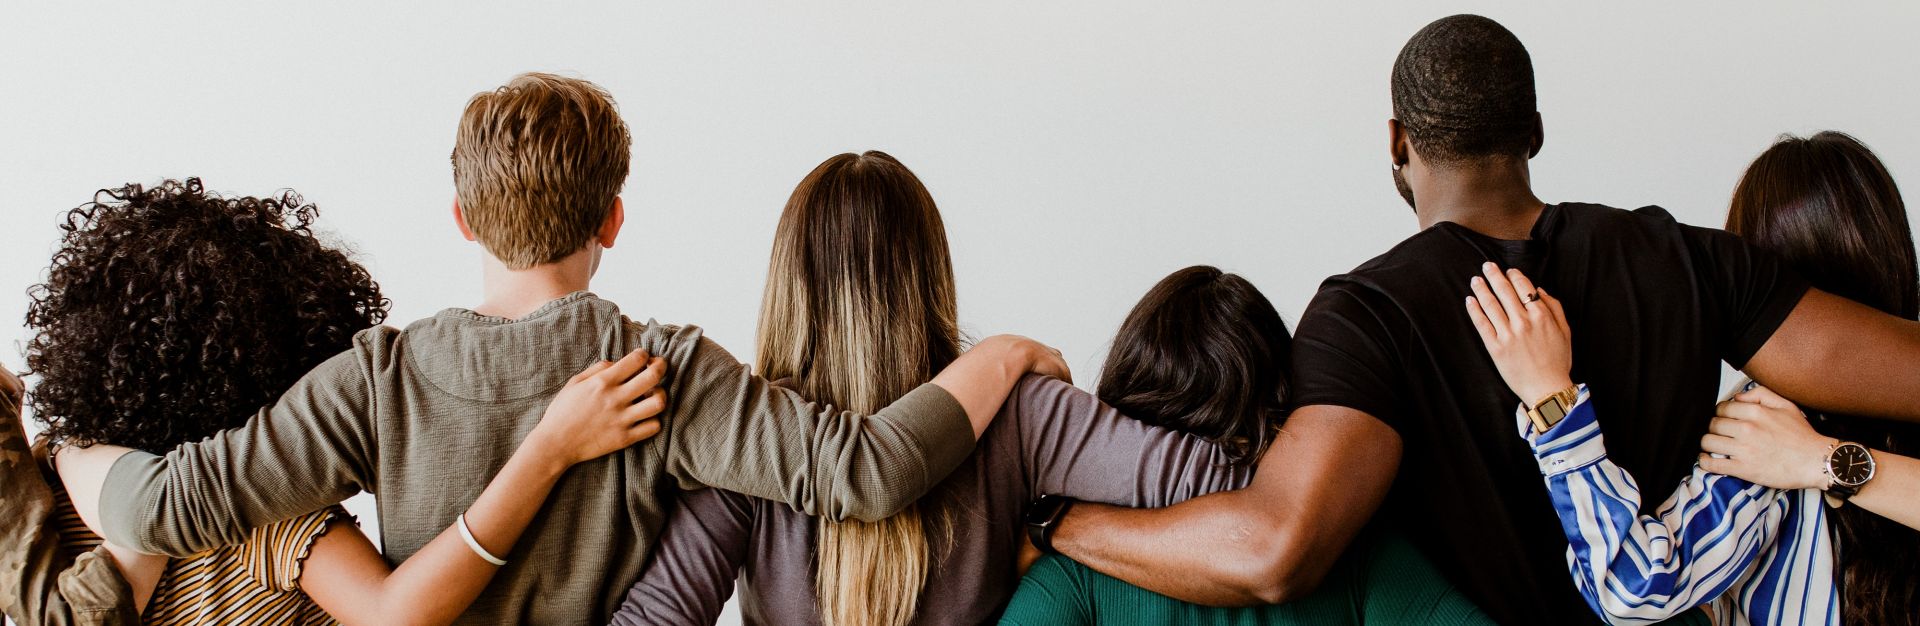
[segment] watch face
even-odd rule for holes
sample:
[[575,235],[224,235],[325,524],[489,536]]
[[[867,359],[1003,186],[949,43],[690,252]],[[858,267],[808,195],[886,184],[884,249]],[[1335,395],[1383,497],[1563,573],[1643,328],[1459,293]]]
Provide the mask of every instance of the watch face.
[[1862,445],[1850,442],[1842,444],[1834,449],[1828,461],[1829,469],[1836,481],[1847,486],[1858,486],[1864,484],[1875,472],[1874,462],[1868,450]]

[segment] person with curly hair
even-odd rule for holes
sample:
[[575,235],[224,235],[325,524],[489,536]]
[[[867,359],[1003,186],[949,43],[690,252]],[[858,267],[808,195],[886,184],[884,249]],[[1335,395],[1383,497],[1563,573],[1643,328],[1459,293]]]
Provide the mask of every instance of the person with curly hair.
[[[59,467],[78,499],[98,500],[105,537],[142,551],[180,556],[240,542],[254,529],[322,508],[361,491],[377,492],[384,556],[391,564],[416,559],[448,522],[464,512],[569,376],[585,364],[637,348],[665,358],[672,375],[661,438],[572,468],[503,570],[462,618],[467,623],[604,624],[646,563],[678,491],[712,487],[757,496],[827,519],[883,520],[915,502],[964,461],[1020,378],[1030,371],[1065,378],[1069,370],[1057,352],[1026,338],[1003,335],[980,341],[930,380],[874,412],[848,411],[769,384],[696,327],[633,321],[619,306],[588,291],[606,250],[620,238],[625,216],[619,194],[628,174],[631,139],[609,93],[584,80],[530,72],[471,98],[457,128],[451,159],[455,194],[449,227],[481,245],[483,298],[473,308],[451,308],[401,329],[380,328],[356,334],[347,353],[319,365],[246,423],[163,455],[99,448],[62,453]],[[649,223],[648,238],[698,236]],[[68,465],[91,465],[80,489]]]
[[[33,287],[27,321],[38,332],[28,347],[28,365],[40,379],[29,400],[53,448],[118,445],[160,452],[192,445],[224,429],[240,426],[258,409],[275,401],[305,373],[348,348],[355,334],[384,320],[388,304],[367,271],[311,231],[318,209],[290,191],[274,197],[222,197],[208,193],[197,178],[146,187],[135,184],[99,193],[95,201],[70,211],[46,283]],[[140,620],[150,624],[449,623],[474,600],[499,568],[462,543],[513,546],[566,469],[657,434],[664,364],[634,354],[616,364],[595,364],[562,391],[466,515],[399,568],[391,568],[338,504],[257,528],[238,543],[178,558],[147,555],[98,539],[81,522],[98,523],[94,499],[68,498],[56,482],[50,489],[27,453],[16,401],[0,402],[0,446],[8,498],[23,499],[23,516],[7,516],[0,559],[26,566],[0,570],[0,603],[21,624]]]

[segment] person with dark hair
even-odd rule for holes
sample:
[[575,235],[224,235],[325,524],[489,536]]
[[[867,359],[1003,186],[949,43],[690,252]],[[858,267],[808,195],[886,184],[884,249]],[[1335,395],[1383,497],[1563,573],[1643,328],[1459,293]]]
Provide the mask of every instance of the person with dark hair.
[[[1571,382],[1572,331],[1561,302],[1536,286],[1519,270],[1500,271],[1490,263],[1470,282],[1466,310],[1503,380],[1519,398],[1558,396],[1549,411],[1519,407],[1513,415],[1521,437],[1533,452],[1569,546],[1567,563],[1575,585],[1594,611],[1612,625],[1654,624],[1700,606],[1709,606],[1715,625],[1839,624],[1840,604],[1826,510],[1816,489],[1779,490],[1707,471],[1704,457],[1653,514],[1638,513],[1646,504],[1636,480],[1611,460],[1589,387]],[[1722,449],[1711,432],[1704,443],[1709,451]]]
[[[1709,428],[1707,452],[1699,461],[1703,468],[1779,489],[1822,490],[1837,506],[1828,516],[1835,536],[1841,587],[1842,623],[1899,626],[1920,626],[1920,568],[1912,558],[1920,552],[1920,435],[1920,426],[1819,410],[1808,412],[1766,388],[1755,388],[1722,405]],[[1807,138],[1786,136],[1753,161],[1733,194],[1726,227],[1757,247],[1773,252],[1818,288],[1908,320],[1920,315],[1920,279],[1908,213],[1894,179],[1872,150],[1847,134],[1827,130]],[[1853,462],[1862,476],[1845,478],[1844,463]]]
[[[1285,416],[1290,337],[1285,323],[1263,294],[1243,278],[1207,265],[1176,270],[1151,288],[1125,319],[1108,354],[1097,392],[1102,401],[1141,421],[1204,438],[1217,445],[1234,467],[1249,468],[1264,450]],[[1235,608],[1207,607],[1171,599],[1109,577],[1056,554],[1039,558],[1031,567],[999,622],[1004,626],[1064,626],[1102,624],[1304,624],[1492,624],[1480,610],[1457,592],[1402,536],[1390,534],[1364,537],[1353,545],[1314,593],[1285,604]]]
[[[446,229],[478,244],[481,299],[473,308],[450,308],[401,328],[379,327],[355,334],[342,354],[316,365],[269,405],[203,442],[158,453],[100,446],[62,451],[59,469],[77,499],[98,501],[104,538],[140,551],[182,556],[241,542],[257,528],[322,508],[364,491],[377,493],[383,558],[393,565],[412,561],[472,503],[571,377],[589,363],[639,350],[666,360],[671,401],[661,415],[662,436],[574,466],[555,487],[550,506],[531,522],[509,560],[502,544],[468,546],[503,568],[460,619],[470,623],[604,623],[644,567],[678,491],[718,487],[766,498],[828,520],[881,520],[916,502],[959,465],[1021,378],[1029,372],[1068,376],[1059,352],[1026,338],[1002,334],[980,341],[910,392],[869,412],[849,411],[767,383],[697,327],[633,321],[619,306],[588,291],[606,252],[619,239],[626,215],[619,193],[630,173],[631,137],[610,94],[588,80],[527,72],[469,99],[458,124],[451,160],[454,195]],[[69,472],[69,466],[91,468],[85,477]],[[657,230],[649,236],[686,236]]]
[[1508,389],[1459,306],[1471,292],[1460,280],[1488,262],[1521,270],[1560,297],[1575,327],[1572,373],[1606,404],[1610,458],[1645,484],[1674,484],[1690,472],[1716,400],[1721,361],[1740,366],[1764,384],[1810,406],[1839,413],[1920,421],[1920,326],[1809,287],[1788,266],[1728,233],[1680,224],[1658,206],[1627,211],[1589,204],[1542,202],[1532,189],[1528,164],[1545,142],[1530,57],[1516,35],[1484,16],[1460,15],[1439,19],[1416,32],[1395,60],[1390,83],[1395,117],[1386,124],[1394,180],[1423,228],[1392,249],[1347,273],[1326,280],[1297,327],[1292,370],[1293,409],[1246,489],[1199,497],[1162,510],[1137,510],[1085,503],[1048,526],[1051,547],[1103,573],[1179,599],[1222,606],[1286,602],[1309,593],[1377,510],[1382,524],[1400,529],[1464,594],[1500,623],[1594,624],[1597,620],[1566,572],[1566,537],[1538,477],[1538,461],[1513,430],[1513,406],[1546,407],[1560,397],[1520,398]]
[[[1072,499],[1161,507],[1184,498],[1244,485],[1252,469],[1234,458],[1251,459],[1285,402],[1283,362],[1271,358],[1286,351],[1288,332],[1271,305],[1243,280],[1208,269],[1184,272],[1215,307],[1178,297],[1179,312],[1210,315],[1211,325],[1192,319],[1193,333],[1230,332],[1193,348],[1210,351],[1164,354],[1207,370],[1188,382],[1214,384],[1231,378],[1247,385],[1233,394],[1168,379],[1166,403],[1133,396],[1135,406],[1150,407],[1172,427],[1179,423],[1170,407],[1201,407],[1216,395],[1237,398],[1220,405],[1247,412],[1216,412],[1202,432],[1184,433],[1131,419],[1066,381],[1037,376],[1023,378],[958,469],[917,502],[886,519],[861,521],[817,520],[773,500],[713,489],[684,494],[662,533],[655,555],[615,616],[616,624],[713,624],[739,583],[741,612],[748,623],[838,626],[973,625],[993,622],[1016,590],[1023,522],[1030,502]],[[812,397],[856,410],[893,401],[950,363],[962,349],[955,284],[944,222],[931,194],[912,171],[886,152],[836,154],[816,166],[791,193],[776,230],[760,317],[756,371]],[[1237,356],[1232,368],[1208,358]]]
[[[33,288],[27,323],[38,331],[28,347],[28,365],[39,378],[30,400],[57,458],[69,447],[126,446],[165,452],[235,426],[282,394],[304,373],[346,349],[355,334],[384,320],[388,304],[365,269],[313,235],[318,209],[290,191],[268,199],[207,194],[198,178],[102,191],[95,201],[69,212],[47,282]],[[24,625],[107,619],[163,624],[449,623],[478,597],[499,566],[478,556],[462,543],[513,546],[565,469],[653,436],[665,400],[656,390],[664,366],[635,356],[616,364],[593,365],[560,393],[461,521],[445,530],[403,566],[392,569],[338,505],[256,529],[240,543],[174,559],[134,552],[93,535],[81,521],[98,525],[97,500],[42,482],[39,464],[28,463],[16,402],[0,406],[0,442],[11,462],[3,469],[7,498],[24,498],[21,517],[7,517],[0,554],[23,565],[0,574],[0,607]]]

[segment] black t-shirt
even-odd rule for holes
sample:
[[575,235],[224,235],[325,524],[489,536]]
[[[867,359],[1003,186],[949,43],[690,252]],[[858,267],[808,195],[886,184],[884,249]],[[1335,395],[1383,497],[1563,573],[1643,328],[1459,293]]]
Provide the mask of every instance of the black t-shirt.
[[[1681,225],[1658,206],[1628,211],[1594,205],[1566,204],[1545,207],[1526,242],[1493,239],[1453,223],[1438,223],[1352,271],[1325,281],[1298,326],[1293,356],[1297,405],[1339,405],[1369,413],[1397,430],[1405,453],[1381,518],[1406,532],[1457,586],[1502,624],[1599,624],[1575,589],[1564,558],[1568,546],[1529,448],[1518,434],[1514,412],[1519,400],[1502,381],[1463,308],[1470,280],[1487,260],[1519,269],[1563,302],[1573,332],[1575,381],[1587,383],[1602,407],[1610,458],[1636,477],[1651,509],[1690,471],[1717,400],[1721,360],[1742,368],[1795,306],[1808,287],[1779,262],[1722,231]],[[1353,456],[1368,458],[1363,442]]]

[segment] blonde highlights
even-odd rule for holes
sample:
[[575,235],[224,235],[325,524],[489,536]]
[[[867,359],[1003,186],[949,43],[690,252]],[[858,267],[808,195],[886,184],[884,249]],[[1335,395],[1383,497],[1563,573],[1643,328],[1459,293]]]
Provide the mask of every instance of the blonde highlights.
[[495,90],[474,95],[462,115],[451,160],[461,212],[475,238],[509,269],[522,269],[559,260],[579,250],[593,238],[607,218],[629,172],[630,134],[609,93],[591,82],[544,73],[524,73]]
[[[961,349],[953,275],[943,223],[928,191],[907,168],[883,152],[836,155],[814,169],[790,196],[776,233],[759,325],[757,367],[766,379],[787,380],[808,397],[862,413],[875,412],[929,379],[957,357]],[[816,597],[825,626],[901,626],[911,622],[935,555],[929,539],[930,525],[951,534],[951,528],[918,503],[880,522],[818,520],[816,552]]]

